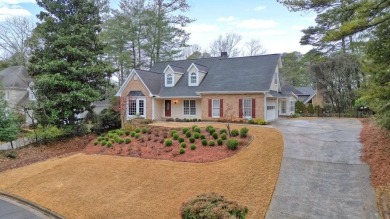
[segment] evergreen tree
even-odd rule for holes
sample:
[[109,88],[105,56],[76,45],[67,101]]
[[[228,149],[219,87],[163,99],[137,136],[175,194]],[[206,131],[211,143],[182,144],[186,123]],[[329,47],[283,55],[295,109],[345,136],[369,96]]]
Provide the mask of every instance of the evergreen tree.
[[7,103],[5,99],[5,96],[2,85],[0,82],[0,141],[4,141],[12,143],[11,144],[12,149],[13,147],[12,141],[13,141],[17,139],[17,135],[19,132],[18,120],[17,119],[9,109],[7,109]]
[[42,124],[53,124],[61,126],[69,124],[74,126],[75,122],[75,115],[91,109],[91,103],[103,99],[108,79],[111,75],[113,69],[102,58],[104,46],[99,40],[99,34],[101,30],[101,22],[99,14],[99,10],[97,2],[92,0],[38,0],[37,4],[44,9],[38,16],[41,21],[38,25],[36,30],[40,35],[39,43],[33,50],[29,67],[29,71],[36,80],[34,88],[36,91],[38,103],[35,111],[37,115],[38,122]]

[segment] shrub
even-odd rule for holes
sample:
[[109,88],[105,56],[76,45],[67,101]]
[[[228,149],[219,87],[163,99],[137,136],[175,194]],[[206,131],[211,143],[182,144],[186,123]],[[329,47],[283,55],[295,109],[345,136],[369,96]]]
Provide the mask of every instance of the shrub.
[[248,212],[248,208],[240,205],[236,202],[227,200],[222,196],[218,194],[214,193],[207,193],[198,196],[195,198],[187,202],[182,204],[182,206],[180,210],[180,214],[182,219],[214,218],[226,218],[245,219]]
[[187,138],[191,137],[192,133],[189,131],[188,130],[185,134]]
[[191,144],[190,148],[191,150],[195,150],[196,149],[196,145],[195,144]]
[[112,147],[112,144],[114,144],[110,141],[108,141],[106,145],[108,147]]
[[185,153],[185,149],[184,148],[180,148],[179,151],[180,154],[184,154]]
[[140,133],[141,132],[140,128],[136,128],[135,131],[136,133]]
[[168,147],[172,145],[172,140],[170,139],[165,139],[164,144],[164,145]]
[[220,131],[220,135],[221,134],[225,133],[226,135],[227,131],[226,129],[221,129]]
[[247,134],[249,130],[247,129],[249,128],[244,127],[240,129],[240,137],[243,138],[247,137]]
[[95,146],[99,144],[99,141],[95,141],[94,144]]
[[186,134],[189,130],[189,128],[183,128],[182,131],[183,134]]
[[215,131],[212,135],[214,139],[218,139],[218,135]]
[[227,137],[226,133],[222,133],[224,134],[220,134],[222,135],[220,136],[222,140],[226,140],[227,138]]
[[125,141],[126,144],[128,144],[132,141],[131,140],[130,138],[126,138]]
[[180,143],[184,142],[184,138],[180,137],[177,139]]
[[173,135],[173,139],[176,140],[178,140],[179,136],[179,134],[178,133],[174,133]]
[[194,127],[194,132],[199,133],[201,132],[201,128],[197,127],[195,129]]
[[141,137],[140,136],[139,132],[138,134],[137,132],[134,137],[137,138]]
[[190,137],[189,139],[190,143],[194,143],[195,142],[195,138],[194,137]]
[[108,130],[118,128],[121,126],[120,113],[112,109],[104,109],[98,116],[97,114],[96,122],[92,128],[94,131],[95,132],[99,134],[100,133],[106,130]]
[[198,126],[197,125],[193,125],[192,128],[192,129],[194,132],[197,127],[198,129]]
[[210,135],[212,135],[215,131],[215,129],[214,128],[210,128],[209,131]]
[[200,139],[205,139],[206,138],[205,135],[201,134],[203,135],[200,135]]
[[108,141],[104,140],[102,142],[101,140],[101,145],[104,146],[108,143],[106,142]]
[[49,125],[45,127],[42,127],[41,125],[37,125],[39,126],[35,129],[36,134],[32,132],[28,134],[28,137],[32,139],[36,139],[39,142],[43,143],[47,143],[51,141],[55,140],[66,135],[66,133],[64,129],[56,128],[58,127]]
[[135,137],[136,132],[132,131],[131,133],[130,131],[130,136],[133,137]]
[[125,134],[125,131],[121,130],[122,129],[117,129],[116,132],[117,135],[121,136]]
[[8,158],[13,159],[17,158],[17,152],[14,150],[12,150],[8,152],[4,155]]
[[201,142],[203,146],[206,146],[207,144],[207,140],[206,139],[202,139]]
[[186,144],[187,143],[183,142],[179,145],[183,148],[186,148]]
[[257,124],[262,125],[266,125],[267,124],[265,120],[263,119],[258,119],[256,122]]
[[208,145],[210,146],[214,146],[215,144],[215,142],[211,140],[211,142],[210,140]]
[[170,133],[173,138],[173,136],[176,132],[177,134],[177,130],[171,130]]
[[223,143],[223,141],[220,137],[217,141],[217,143],[220,147]]
[[256,124],[256,121],[254,120],[250,120],[249,119],[248,124]]
[[197,132],[194,133],[194,138],[197,139],[201,138],[200,137],[200,134]]
[[99,142],[105,139],[105,137],[103,136],[99,136],[97,139],[98,143]]
[[125,134],[128,136],[130,134],[130,130],[125,130]]
[[118,138],[117,141],[117,143],[122,144],[124,143],[124,139],[120,138]]
[[233,150],[237,149],[239,143],[238,140],[234,139],[229,139],[226,143],[227,147],[229,150]]
[[148,128],[145,127],[141,129],[142,133],[144,134],[148,132]]
[[237,129],[233,129],[231,132],[231,136],[235,137],[239,135],[239,131]]
[[206,127],[206,131],[209,132],[209,129],[214,127],[210,125],[209,125],[207,126]]

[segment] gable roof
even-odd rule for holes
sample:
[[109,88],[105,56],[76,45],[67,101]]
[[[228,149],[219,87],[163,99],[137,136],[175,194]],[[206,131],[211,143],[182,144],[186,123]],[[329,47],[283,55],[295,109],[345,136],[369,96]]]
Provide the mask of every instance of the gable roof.
[[311,87],[294,87],[301,93],[299,94],[298,95],[299,100],[303,102],[304,103],[306,103],[310,101],[316,94],[316,90]]
[[142,80],[153,95],[158,95],[159,92],[161,87],[163,84],[163,74],[149,71],[141,70],[137,69],[136,71],[139,76]]
[[32,81],[32,78],[28,75],[27,70],[24,66],[12,66],[0,71],[0,80],[3,84],[4,89],[5,88],[18,88],[27,89]]

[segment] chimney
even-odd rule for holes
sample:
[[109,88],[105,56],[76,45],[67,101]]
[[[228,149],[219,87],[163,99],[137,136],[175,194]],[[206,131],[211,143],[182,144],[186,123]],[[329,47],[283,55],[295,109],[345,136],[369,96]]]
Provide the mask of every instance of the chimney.
[[226,52],[221,52],[221,57],[223,58],[227,58],[228,57],[228,53]]

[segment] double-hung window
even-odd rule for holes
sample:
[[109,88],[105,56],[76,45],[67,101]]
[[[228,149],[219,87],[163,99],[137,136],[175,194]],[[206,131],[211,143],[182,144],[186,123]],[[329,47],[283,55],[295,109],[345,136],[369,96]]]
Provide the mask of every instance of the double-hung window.
[[286,102],[287,101],[282,101],[281,106],[281,113],[286,113],[286,110],[287,106],[285,105],[287,105]]
[[212,117],[215,118],[219,118],[220,116],[220,99],[213,99],[212,102]]
[[146,99],[144,98],[130,98],[128,102],[128,116],[131,117],[138,116],[145,117],[146,109],[145,105],[146,103]]
[[196,115],[196,101],[194,100],[184,100],[184,115]]
[[243,117],[252,117],[252,99],[243,99]]
[[190,84],[196,84],[197,82],[197,77],[196,73],[191,73],[190,78]]
[[172,85],[173,83],[173,78],[172,74],[167,74],[166,77],[166,84],[168,85]]
[[290,101],[290,112],[294,112],[295,110],[295,101]]

